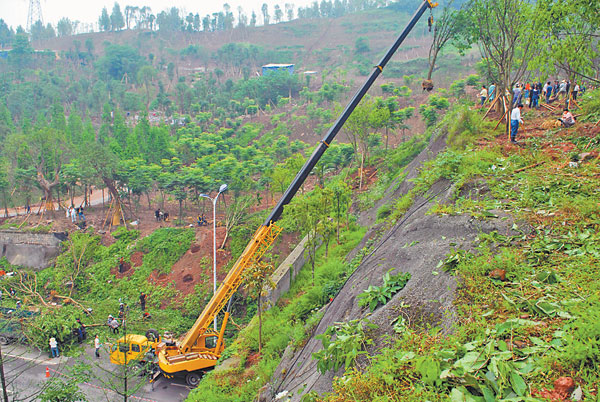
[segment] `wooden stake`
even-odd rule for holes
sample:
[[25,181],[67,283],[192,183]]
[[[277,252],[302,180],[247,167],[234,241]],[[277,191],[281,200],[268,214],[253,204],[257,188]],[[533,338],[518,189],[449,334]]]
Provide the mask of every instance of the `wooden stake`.
[[[105,220],[102,226],[102,230],[104,230],[104,226],[105,227],[108,220],[111,215],[111,211],[113,207],[114,200],[112,200],[108,210],[108,212],[106,216]],[[112,223],[111,224],[112,226]]]
[[511,110],[507,110],[505,113],[500,119],[497,124],[494,128],[494,130],[496,130],[502,121],[503,121],[510,111]]
[[497,103],[499,98],[497,97],[496,97],[487,111],[483,117],[485,119],[490,112],[496,104]]

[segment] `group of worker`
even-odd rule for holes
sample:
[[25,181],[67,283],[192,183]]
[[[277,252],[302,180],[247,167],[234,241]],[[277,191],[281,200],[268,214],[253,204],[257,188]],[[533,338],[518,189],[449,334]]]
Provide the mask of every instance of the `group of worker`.
[[70,217],[72,223],[76,224],[77,225],[81,228],[85,228],[86,224],[86,218],[84,214],[84,210],[83,206],[75,207],[72,205],[66,209],[66,216],[67,220]]
[[[550,80],[543,84],[542,82],[526,83],[516,83],[512,90],[513,100],[512,107],[516,107],[520,104],[524,104],[529,106],[529,108],[539,108],[540,104],[540,97],[544,98],[546,103],[551,103],[557,100],[565,100],[565,107],[569,107],[569,99],[577,100],[578,96],[586,92],[586,87],[583,83],[580,85],[576,82],[571,83],[569,80],[564,79],[561,81],[555,80],[553,85]],[[497,88],[494,82],[487,88],[483,85],[478,95],[480,100],[480,105],[483,106],[486,102],[492,103],[496,97]],[[511,95],[507,89],[506,96]]]
[[[520,126],[523,122],[521,111],[524,106],[523,101],[531,108],[539,109],[539,100],[541,95],[545,99],[546,103],[550,103],[556,100],[565,101],[565,105],[562,116],[558,119],[563,127],[567,128],[573,126],[576,120],[574,116],[569,109],[570,99],[576,100],[578,96],[586,91],[586,87],[582,83],[581,87],[576,81],[572,85],[570,81],[566,80],[559,81],[555,80],[554,85],[549,81],[544,85],[540,82],[534,83],[516,84],[512,91],[512,108],[510,116],[510,142],[517,145],[516,137]],[[478,95],[480,99],[480,106],[483,107],[486,102],[492,103],[496,96],[496,85],[493,83],[487,88],[483,85]],[[506,96],[510,95],[507,89]]]

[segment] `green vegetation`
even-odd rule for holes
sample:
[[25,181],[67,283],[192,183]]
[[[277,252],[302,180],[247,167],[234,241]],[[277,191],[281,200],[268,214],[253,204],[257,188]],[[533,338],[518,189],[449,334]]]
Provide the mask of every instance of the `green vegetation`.
[[263,345],[261,354],[257,355],[259,348],[259,338],[258,323],[256,317],[239,334],[233,344],[229,345],[225,352],[225,356],[236,355],[240,360],[239,366],[226,370],[207,374],[199,386],[190,395],[189,400],[208,401],[246,401],[249,395],[255,395],[268,380],[274,371],[285,348],[289,345],[296,347],[302,345],[322,316],[320,309],[336,295],[345,281],[354,271],[365,254],[366,250],[361,253],[349,264],[343,260],[348,252],[358,245],[365,232],[363,228],[351,227],[341,233],[340,243],[333,243],[328,256],[324,255],[324,246],[319,249],[315,266],[315,278],[313,283],[311,270],[306,266],[300,271],[289,292],[283,296],[279,303],[262,314],[262,335]]
[[377,328],[372,324],[365,324],[358,320],[354,320],[342,323],[331,326],[322,334],[316,337],[322,341],[323,349],[313,354],[313,358],[318,360],[317,368],[322,374],[330,370],[337,371],[341,367],[352,368],[356,360],[359,356],[367,354],[366,347],[373,344],[373,340],[368,337],[365,328]]
[[[557,170],[539,150],[546,141],[553,141],[555,133],[550,131],[540,138],[532,138],[529,151],[505,153],[502,146],[484,140],[490,135],[489,127],[472,111],[455,106],[437,127],[437,131],[445,131],[453,148],[443,152],[423,169],[413,188],[422,193],[438,180],[449,180],[457,189],[454,199],[446,204],[437,204],[431,212],[441,214],[469,214],[481,219],[498,219],[498,210],[509,211],[520,220],[533,225],[531,229],[521,229],[521,223],[512,226],[520,234],[509,236],[498,233],[480,234],[474,250],[453,249],[437,266],[459,277],[460,284],[455,305],[458,315],[454,334],[442,336],[438,329],[402,325],[402,331],[375,355],[361,357],[368,362],[365,369],[347,368],[344,377],[334,380],[334,393],[325,397],[325,401],[369,401],[389,395],[394,388],[394,401],[447,400],[540,400],[540,390],[551,388],[552,381],[561,376],[573,377],[586,399],[596,397],[599,378],[593,367],[598,362],[597,343],[599,326],[591,318],[597,314],[598,299],[595,284],[599,275],[592,267],[600,246],[595,231],[599,214],[595,205],[597,188],[590,179],[599,170],[596,162],[580,164],[574,176],[573,168],[563,167]],[[471,199],[459,190],[473,184],[490,188],[479,198]],[[582,152],[591,139],[579,141],[576,133],[563,133],[576,147],[575,152]],[[562,159],[571,160],[571,152],[561,154]]]
[[404,288],[411,276],[410,273],[406,273],[400,272],[392,276],[391,273],[394,269],[392,269],[383,276],[383,286],[375,286],[371,285],[362,293],[358,295],[359,299],[358,304],[362,307],[368,307],[372,313],[379,305],[385,305],[396,293]]

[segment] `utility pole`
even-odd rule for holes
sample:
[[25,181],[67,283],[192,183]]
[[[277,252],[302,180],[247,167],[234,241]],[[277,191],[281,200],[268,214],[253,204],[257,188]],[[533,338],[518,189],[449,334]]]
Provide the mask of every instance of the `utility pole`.
[[0,377],[3,394],[3,400],[4,402],[8,402],[9,401],[6,387],[6,383],[4,369],[4,364],[1,346],[0,347]]
[[39,20],[43,26],[43,18],[41,9],[40,0],[29,0],[29,6],[27,24],[27,31],[30,32],[33,25]]

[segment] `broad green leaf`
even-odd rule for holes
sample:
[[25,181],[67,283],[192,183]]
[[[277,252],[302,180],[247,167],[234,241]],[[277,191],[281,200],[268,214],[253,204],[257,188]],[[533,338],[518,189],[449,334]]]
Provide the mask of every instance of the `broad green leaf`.
[[512,371],[510,375],[510,382],[515,393],[520,396],[523,396],[527,390],[527,386],[525,382],[522,377],[521,377],[517,371]]

